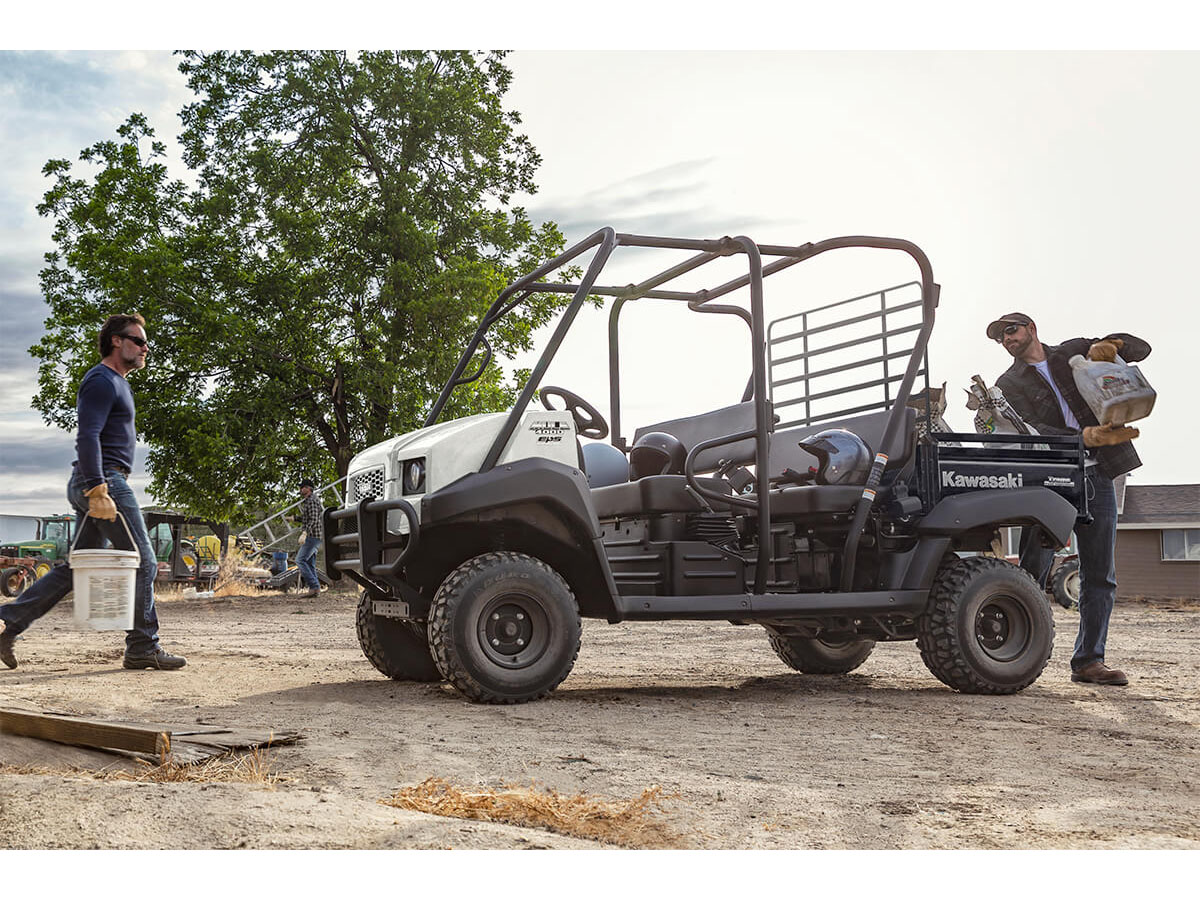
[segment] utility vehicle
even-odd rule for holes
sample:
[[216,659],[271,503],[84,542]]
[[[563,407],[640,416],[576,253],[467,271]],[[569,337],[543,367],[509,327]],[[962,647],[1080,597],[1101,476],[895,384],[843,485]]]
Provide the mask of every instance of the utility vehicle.
[[[568,676],[581,645],[581,616],[610,621],[692,619],[761,626],[779,658],[802,673],[848,673],[863,663],[877,641],[915,641],[930,672],[951,688],[968,693],[1013,694],[1037,680],[1051,655],[1054,627],[1047,597],[1021,568],[986,554],[1000,526],[1036,526],[1046,546],[1061,547],[1087,512],[1082,484],[1083,449],[1077,437],[933,433],[927,409],[919,441],[916,410],[907,404],[919,375],[929,388],[927,350],[940,292],[925,254],[908,240],[848,236],[794,246],[758,244],[746,237],[694,240],[625,234],[603,229],[506,287],[482,319],[421,429],[378,444],[352,459],[344,506],[325,510],[327,573],[362,586],[355,624],[364,654],[383,674],[395,679],[446,680],[473,702],[514,703],[544,697]],[[732,402],[697,415],[640,424],[627,441],[622,411],[618,320],[630,303],[680,303],[696,313],[728,316],[731,348],[750,356],[750,384],[731,386]],[[452,391],[478,378],[492,359],[488,331],[535,293],[570,294],[570,299],[511,411],[438,422]],[[919,276],[906,284],[764,320],[764,281],[816,256],[851,247],[906,254]],[[609,423],[594,405],[570,390],[541,383],[582,306],[598,298],[608,304]],[[682,251],[681,261],[634,284],[606,287],[598,276],[615,253],[630,247]],[[705,289],[682,289],[720,260],[740,274]],[[552,272],[587,262],[578,282],[544,281]]]

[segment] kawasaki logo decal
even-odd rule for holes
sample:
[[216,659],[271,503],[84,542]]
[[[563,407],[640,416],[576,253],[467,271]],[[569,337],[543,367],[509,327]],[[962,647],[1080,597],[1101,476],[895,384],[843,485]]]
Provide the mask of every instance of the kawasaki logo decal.
[[970,488],[1014,488],[1023,487],[1023,474],[987,475],[961,475],[952,470],[944,470],[942,474],[941,487]]

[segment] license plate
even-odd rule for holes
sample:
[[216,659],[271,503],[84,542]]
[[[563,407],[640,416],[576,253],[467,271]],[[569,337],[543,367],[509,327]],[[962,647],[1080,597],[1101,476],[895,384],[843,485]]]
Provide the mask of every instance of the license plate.
[[409,605],[403,601],[385,600],[373,600],[373,611],[375,615],[390,618],[409,618]]

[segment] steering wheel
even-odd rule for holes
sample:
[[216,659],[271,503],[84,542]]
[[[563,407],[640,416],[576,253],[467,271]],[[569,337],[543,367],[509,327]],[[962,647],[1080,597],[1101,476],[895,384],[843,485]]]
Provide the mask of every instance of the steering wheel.
[[560,387],[545,386],[540,389],[538,396],[546,410],[556,411],[550,402],[550,397],[561,397],[565,404],[565,410],[570,412],[574,421],[578,436],[594,439],[603,439],[609,435],[609,426],[603,416],[595,407],[573,392]]

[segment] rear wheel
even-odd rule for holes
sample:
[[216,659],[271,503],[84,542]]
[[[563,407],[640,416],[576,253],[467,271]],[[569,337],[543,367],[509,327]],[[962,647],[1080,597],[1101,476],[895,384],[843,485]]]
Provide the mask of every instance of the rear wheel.
[[566,678],[575,663],[581,642],[581,623],[574,595],[559,574],[536,558],[516,552],[490,552],[464,562],[443,581],[435,596],[430,613],[429,643],[441,674],[471,701],[485,703],[519,703],[544,697]]
[[1080,587],[1079,560],[1077,558],[1072,560],[1066,560],[1056,569],[1051,582],[1051,588],[1055,601],[1064,608],[1078,610]]
[[980,556],[959,560],[939,570],[931,592],[929,609],[917,619],[917,641],[923,660],[931,672],[946,685],[965,693],[1009,694],[1018,692],[1036,680],[1047,665],[1053,647],[1054,621],[1047,600],[1033,577],[1019,567],[1000,559]]
[[769,644],[782,661],[795,670],[808,674],[846,674],[857,668],[869,657],[875,645],[875,640],[860,640],[833,641],[825,639],[790,636],[768,628]]
[[442,677],[431,655],[425,629],[421,624],[408,620],[379,616],[374,613],[371,598],[365,591],[360,594],[356,615],[356,628],[360,645],[367,659],[383,674],[392,679],[425,682],[439,681]]

